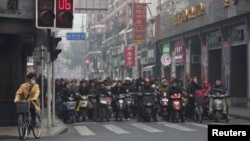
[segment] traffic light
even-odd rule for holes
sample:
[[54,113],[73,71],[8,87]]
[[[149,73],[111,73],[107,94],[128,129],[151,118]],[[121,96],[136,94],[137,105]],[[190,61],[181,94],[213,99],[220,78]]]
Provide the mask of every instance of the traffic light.
[[54,26],[54,20],[55,16],[54,11],[54,0],[36,0],[36,27],[39,28],[53,28]]
[[51,46],[50,57],[52,62],[56,60],[58,56],[62,51],[61,49],[56,49],[58,44],[62,39],[61,37],[52,37],[51,42]]
[[73,0],[56,0],[56,28],[72,28],[73,24],[73,9],[74,7]]

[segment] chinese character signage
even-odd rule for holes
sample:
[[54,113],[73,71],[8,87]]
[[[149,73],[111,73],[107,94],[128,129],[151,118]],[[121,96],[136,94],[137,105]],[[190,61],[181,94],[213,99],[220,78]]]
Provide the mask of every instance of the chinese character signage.
[[128,67],[132,67],[135,66],[135,47],[133,46],[128,46],[124,47],[124,56],[125,64],[124,65]]
[[136,43],[140,44],[145,42],[146,36],[146,19],[147,7],[146,3],[135,3],[133,9],[133,42]]
[[177,64],[181,63],[185,63],[185,50],[184,43],[182,40],[180,41],[175,42],[174,46],[175,56],[175,63]]

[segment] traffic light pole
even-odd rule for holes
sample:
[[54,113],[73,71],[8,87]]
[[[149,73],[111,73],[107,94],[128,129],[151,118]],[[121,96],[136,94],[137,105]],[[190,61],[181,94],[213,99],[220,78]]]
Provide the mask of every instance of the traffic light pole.
[[[54,83],[50,81],[52,81],[51,77],[52,78],[51,76],[52,72],[52,62],[50,57],[50,53],[52,52],[48,52],[47,71],[47,76],[48,74],[47,79],[48,77],[47,82],[47,108],[48,112],[47,119],[47,126],[50,127],[51,127],[51,94],[52,96],[51,91],[52,93],[51,84]],[[47,44],[48,42],[47,47],[49,51],[51,48],[51,29],[47,29],[47,40],[48,38]]]

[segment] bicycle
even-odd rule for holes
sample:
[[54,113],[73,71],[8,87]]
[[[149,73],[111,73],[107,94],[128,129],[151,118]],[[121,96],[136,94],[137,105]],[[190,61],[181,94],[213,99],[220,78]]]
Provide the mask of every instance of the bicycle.
[[35,123],[33,123],[31,122],[31,118],[29,112],[29,105],[30,101],[23,100],[16,103],[17,108],[18,120],[17,122],[18,126],[19,139],[21,140],[25,140],[27,138],[28,132],[30,132],[31,129],[33,133],[33,136],[36,138],[34,139],[39,139],[41,136],[41,119],[38,113],[36,113]]

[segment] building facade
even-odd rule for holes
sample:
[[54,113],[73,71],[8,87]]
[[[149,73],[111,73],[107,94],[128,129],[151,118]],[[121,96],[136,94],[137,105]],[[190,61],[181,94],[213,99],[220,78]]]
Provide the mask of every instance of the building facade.
[[221,80],[231,93],[231,106],[239,106],[250,107],[249,78],[249,72],[250,63],[248,60],[250,48],[249,43],[249,19],[250,15],[249,11],[250,1],[246,0],[230,0],[226,1],[222,0],[191,0],[187,1],[169,0],[156,7],[159,15],[158,22],[161,24],[157,34],[157,47],[162,48],[167,45],[172,59],[171,65],[163,66],[162,74],[179,78],[180,80],[184,80],[185,74],[190,74],[199,78],[200,82],[207,80],[212,84],[217,80]]

